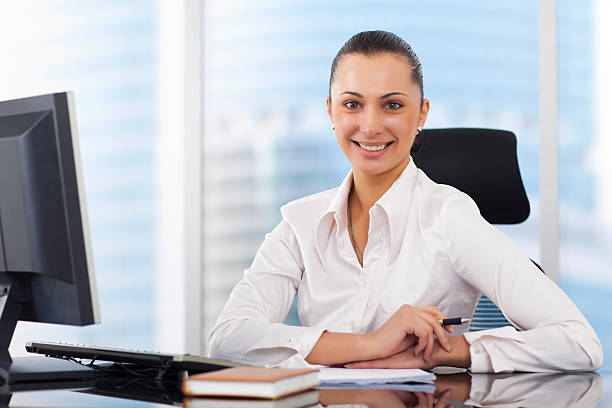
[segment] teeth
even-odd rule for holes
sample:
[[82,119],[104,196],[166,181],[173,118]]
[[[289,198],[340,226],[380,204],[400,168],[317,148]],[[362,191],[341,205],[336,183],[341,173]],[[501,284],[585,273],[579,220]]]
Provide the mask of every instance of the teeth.
[[370,151],[378,151],[383,149],[388,145],[386,144],[385,144],[377,146],[368,146],[361,143],[359,143],[359,146],[364,149]]

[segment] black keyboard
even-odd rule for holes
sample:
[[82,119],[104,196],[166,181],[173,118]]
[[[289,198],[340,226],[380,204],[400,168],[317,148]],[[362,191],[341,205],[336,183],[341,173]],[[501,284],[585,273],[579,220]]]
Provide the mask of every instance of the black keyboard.
[[186,370],[193,373],[218,370],[225,368],[245,365],[229,361],[212,359],[200,356],[187,354],[173,354],[150,351],[91,346],[78,344],[42,342],[27,342],[25,347],[28,352],[42,354],[51,357],[70,359],[86,359],[90,360],[133,364],[146,367],[156,367],[168,369]]

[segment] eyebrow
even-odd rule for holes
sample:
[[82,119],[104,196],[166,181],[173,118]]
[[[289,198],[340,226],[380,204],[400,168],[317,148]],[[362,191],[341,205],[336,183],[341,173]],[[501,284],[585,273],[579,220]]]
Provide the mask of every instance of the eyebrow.
[[[398,92],[391,92],[380,96],[380,99],[384,99],[391,96],[396,95],[402,95],[407,97],[408,95],[404,94],[406,93]],[[360,94],[356,92],[352,91],[344,91],[346,92],[342,92],[341,95],[348,94],[348,95],[352,95],[362,98],[364,97]]]

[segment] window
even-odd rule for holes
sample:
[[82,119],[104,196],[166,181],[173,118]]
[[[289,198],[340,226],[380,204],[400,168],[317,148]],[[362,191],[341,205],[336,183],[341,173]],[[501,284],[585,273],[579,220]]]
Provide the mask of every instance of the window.
[[[612,14],[612,8],[605,2],[592,1],[577,3],[565,0],[558,2],[559,127],[560,249],[560,285],[572,299],[590,322],[597,333],[604,347],[604,355],[612,353],[612,332],[605,306],[612,295],[612,277],[610,273],[612,240],[611,228],[612,214],[610,180],[612,169],[608,156],[612,150],[609,140],[611,128],[609,114],[612,103],[610,96],[610,74],[612,66],[607,45],[611,32],[608,21]],[[603,369],[610,367],[610,362],[604,361]]]
[[[419,3],[358,1],[296,3],[279,1],[251,2],[247,1],[229,2],[205,1],[204,20],[204,209],[203,213],[205,332],[209,332],[231,289],[251,262],[266,233],[280,221],[279,207],[288,201],[338,185],[349,170],[349,163],[338,148],[330,125],[325,106],[331,61],[342,44],[352,35],[360,31],[381,28],[397,33],[412,45],[423,64],[425,95],[430,98],[432,107],[426,127],[454,127],[461,126],[502,128],[514,131],[519,139],[519,160],[532,208],[530,219],[522,225],[504,228],[535,260],[539,257],[537,69],[537,3],[528,1],[506,2]],[[288,322],[299,323],[294,311]]]
[[88,3],[72,0],[58,2],[4,2],[0,7],[0,37],[11,40],[0,43],[1,54],[6,57],[0,67],[0,96],[4,99],[73,89],[75,97],[86,193],[102,319],[102,324],[81,328],[20,322],[13,339],[11,354],[24,354],[24,342],[28,340],[43,340],[143,348],[155,348],[155,308],[154,243],[156,194],[155,156],[157,89],[157,9],[154,1]]

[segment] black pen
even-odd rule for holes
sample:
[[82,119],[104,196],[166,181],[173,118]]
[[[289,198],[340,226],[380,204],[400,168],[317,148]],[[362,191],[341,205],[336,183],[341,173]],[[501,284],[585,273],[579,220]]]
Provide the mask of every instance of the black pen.
[[437,321],[444,326],[449,325],[460,325],[471,321],[471,319],[463,318],[457,317],[459,318],[453,318],[441,319]]

